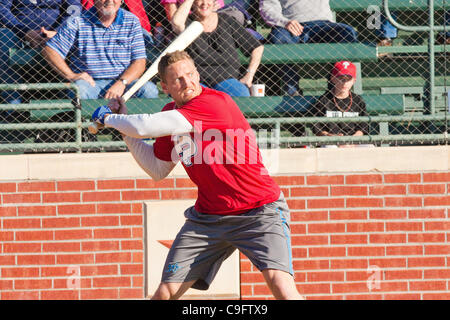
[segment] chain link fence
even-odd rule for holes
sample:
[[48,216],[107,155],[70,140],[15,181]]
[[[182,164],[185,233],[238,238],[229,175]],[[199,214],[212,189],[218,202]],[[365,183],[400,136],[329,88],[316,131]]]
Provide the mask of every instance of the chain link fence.
[[[248,85],[233,97],[258,134],[259,141],[284,148],[289,147],[420,145],[448,144],[449,118],[449,96],[450,8],[445,0],[434,1],[420,0],[341,0],[329,1],[332,20],[339,24],[338,28],[315,22],[302,22],[302,34],[292,40],[293,33],[283,28],[274,28],[270,10],[262,6],[264,1],[250,0],[220,1],[215,4],[220,16],[232,17],[238,25],[227,38],[235,39],[240,66],[235,78],[245,83],[249,67],[252,63],[254,42],[237,43],[242,37],[256,39],[264,48],[264,52],[252,79],[253,88]],[[22,29],[12,26],[12,19],[31,6],[44,10],[59,10],[67,15],[66,20],[81,14],[93,4],[84,0],[76,7],[72,1],[61,1],[67,6],[57,7],[51,2],[8,0],[0,4],[0,153],[55,152],[127,150],[119,134],[113,130],[102,130],[99,135],[90,135],[87,129],[91,113],[96,107],[108,103],[100,93],[97,99],[80,99],[80,88],[60,75],[42,55],[42,47],[53,34],[39,28],[40,42]],[[145,34],[152,34],[151,40],[147,37],[145,43],[149,65],[175,36],[168,19],[177,5],[159,0],[129,1],[122,2],[122,8],[134,12],[139,18]],[[170,99],[163,93],[157,76],[152,79],[159,92],[154,98],[131,98],[127,104],[130,113],[158,112]],[[195,57],[197,63],[211,66],[200,73],[202,83],[209,86],[218,85],[206,79],[222,79],[230,61],[201,61],[200,55]],[[219,52],[212,33],[206,36],[206,43]],[[354,71],[356,77],[349,94],[345,95],[346,88]],[[333,76],[334,64],[344,60],[338,68]],[[188,49],[195,55],[195,46]],[[312,6],[317,6],[317,1],[311,1]]]

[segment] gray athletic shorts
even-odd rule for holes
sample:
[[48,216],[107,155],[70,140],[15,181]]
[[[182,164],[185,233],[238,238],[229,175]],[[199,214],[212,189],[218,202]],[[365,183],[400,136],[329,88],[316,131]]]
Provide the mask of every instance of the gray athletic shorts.
[[162,282],[175,282],[179,283],[196,280],[192,287],[201,290],[208,290],[223,261],[231,255],[236,248],[249,258],[252,263],[260,270],[269,269],[281,270],[293,274],[289,224],[290,218],[289,209],[282,193],[279,200],[254,209],[246,213],[232,216],[202,214],[196,211],[194,207],[188,208],[185,212],[186,222],[179,232],[169,252],[163,269]]

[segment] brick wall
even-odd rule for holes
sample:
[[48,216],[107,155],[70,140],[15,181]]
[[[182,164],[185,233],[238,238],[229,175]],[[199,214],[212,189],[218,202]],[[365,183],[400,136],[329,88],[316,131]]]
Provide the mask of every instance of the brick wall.
[[[450,205],[450,175],[449,171],[415,172],[382,173],[343,173],[280,175],[274,177],[284,191],[291,209],[291,221],[293,260],[298,288],[308,299],[450,299],[450,226],[448,209]],[[0,299],[109,299],[144,298],[143,202],[148,200],[195,198],[197,190],[186,177],[172,177],[156,183],[147,178],[110,178],[0,181]],[[243,299],[265,299],[271,297],[260,274],[243,255],[241,261],[241,295]]]

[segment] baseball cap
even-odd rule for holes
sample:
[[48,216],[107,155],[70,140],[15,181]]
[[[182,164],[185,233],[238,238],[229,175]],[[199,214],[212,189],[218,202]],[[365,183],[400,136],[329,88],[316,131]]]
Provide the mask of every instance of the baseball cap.
[[353,78],[356,78],[356,67],[352,62],[348,61],[340,61],[336,63],[335,64],[332,73],[335,76],[345,75],[349,75]]

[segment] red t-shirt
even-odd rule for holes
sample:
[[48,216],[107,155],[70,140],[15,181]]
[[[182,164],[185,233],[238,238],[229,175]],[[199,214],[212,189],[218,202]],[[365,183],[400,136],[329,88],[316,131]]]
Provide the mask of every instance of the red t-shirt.
[[181,107],[177,108],[174,102],[167,104],[162,111],[177,109],[194,127],[194,133],[178,136],[168,136],[157,138],[154,144],[154,152],[157,158],[166,161],[180,160],[190,178],[198,187],[198,198],[195,205],[196,210],[202,213],[228,215],[239,214],[277,200],[280,195],[280,188],[269,175],[267,170],[262,163],[260,154],[253,131],[235,102],[225,93],[203,87],[202,93]]

